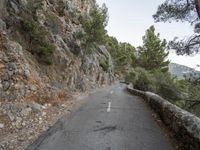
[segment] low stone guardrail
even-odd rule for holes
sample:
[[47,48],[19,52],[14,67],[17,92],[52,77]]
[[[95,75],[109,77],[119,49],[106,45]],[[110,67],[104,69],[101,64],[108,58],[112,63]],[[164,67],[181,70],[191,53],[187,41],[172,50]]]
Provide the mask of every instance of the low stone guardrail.
[[158,95],[150,92],[146,92],[134,89],[133,89],[132,85],[128,84],[127,89],[130,93],[143,98],[151,107],[160,117],[164,124],[168,126],[175,134],[175,137],[183,143],[186,150],[200,150],[200,118],[199,118],[192,114],[184,110],[164,99]]

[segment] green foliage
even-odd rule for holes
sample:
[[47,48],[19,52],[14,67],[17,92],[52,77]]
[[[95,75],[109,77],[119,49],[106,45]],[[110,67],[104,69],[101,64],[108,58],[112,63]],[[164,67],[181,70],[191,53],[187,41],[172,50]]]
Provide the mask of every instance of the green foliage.
[[23,20],[21,23],[22,28],[25,32],[30,33],[34,33],[36,29],[36,25],[34,21],[30,20]]
[[90,16],[81,16],[79,17],[79,21],[80,21],[84,30],[81,37],[79,35],[79,37],[82,42],[82,46],[84,46],[84,47],[87,52],[88,47],[96,43],[97,44],[103,44],[105,41],[106,34],[107,32],[105,29],[105,28],[107,24],[108,15],[107,14],[107,8],[104,4],[101,8],[97,6],[95,7],[93,11],[91,11]]
[[159,6],[157,12],[153,16],[156,22],[160,22],[161,21],[165,22],[168,21],[170,22],[174,20],[177,21],[187,21],[191,23],[193,23],[198,19],[198,15],[197,15],[195,2],[192,0],[181,0],[177,1],[171,0],[166,0],[165,2],[160,5]]
[[82,4],[87,0],[81,0]]
[[156,93],[160,94],[163,97],[174,103],[180,99],[181,99],[181,94],[179,85],[178,81],[177,81],[173,78],[172,77],[168,72],[163,73],[163,72],[156,70],[153,74],[154,80],[155,78]]
[[187,78],[184,80],[179,81],[179,85],[182,93],[183,93],[182,99],[180,99],[177,103],[177,105],[199,116],[200,116],[200,109],[199,111],[200,103],[200,78],[196,78],[191,76],[192,77]]
[[125,81],[131,83],[133,83],[135,86],[135,81],[138,77],[136,76],[138,75],[136,71],[132,68],[133,69],[128,70],[125,75]]
[[102,68],[104,72],[108,72],[109,70],[109,65],[108,58],[102,56],[99,62],[101,67],[102,67]]
[[38,52],[40,56],[47,56],[53,53],[53,52],[55,48],[55,46],[54,45],[49,43],[45,43],[44,45],[41,45],[40,49],[39,47],[39,52]]
[[58,3],[58,7],[57,5],[56,9],[58,13],[60,17],[61,15],[61,17],[65,15],[65,9],[66,7],[64,2],[62,1],[64,0],[59,0]]
[[135,75],[136,73],[135,77],[133,84],[135,88],[140,90],[147,91],[151,91],[153,92],[154,91],[153,87],[154,89],[153,84],[154,86],[155,82],[153,78],[152,74],[149,73],[149,72],[142,68],[136,68],[135,71]]
[[153,72],[148,71],[143,68],[138,67],[133,70],[126,75],[126,80],[127,82],[131,82],[134,86],[134,88],[145,91],[150,91],[156,93],[169,100],[175,103],[177,101],[181,99],[180,90],[179,85],[178,85],[176,80],[173,79],[169,73],[164,73],[159,70],[157,70]]
[[199,79],[192,77],[189,78],[184,80],[177,80],[173,78],[172,77],[168,72],[163,72],[159,70],[152,71],[148,71],[143,68],[137,67],[137,68],[130,70],[127,74],[125,78],[126,83],[127,82],[131,82],[133,84],[134,88],[145,91],[150,91],[159,95],[166,99],[182,108],[187,110],[199,116],[200,116],[200,109],[199,111],[200,103],[200,79]]
[[178,40],[178,38],[176,38],[172,41],[170,41],[169,46],[170,49],[172,49],[176,50],[177,54],[182,55],[186,54],[189,55],[191,54],[200,52],[199,48],[200,46],[200,42],[199,44],[200,39],[199,30],[200,27],[198,21],[199,21],[200,13],[200,1],[196,0],[176,0],[178,1],[172,0],[167,0],[159,6],[157,11],[156,14],[153,15],[154,20],[157,22],[163,22],[179,21],[183,22],[186,21],[192,24],[192,25],[195,24],[195,29],[194,31],[198,33],[188,37],[181,40]]
[[115,67],[115,71],[118,72],[124,73],[132,67],[134,67],[136,63],[136,50],[131,44],[127,43],[119,43],[116,38],[107,36],[106,44],[110,52],[114,62]]
[[41,8],[43,5],[44,0],[30,0],[32,1],[28,1],[28,2],[25,9],[28,13],[33,14],[35,14],[37,9]]
[[[195,24],[195,28],[194,32],[197,32],[191,36],[188,37],[181,40],[177,38],[176,38],[172,41],[170,41],[169,46],[170,49],[172,49],[176,50],[177,54],[181,55],[186,54],[188,55],[199,52],[200,42],[200,34],[199,30],[200,28],[200,24],[198,23],[200,15],[200,1],[198,0],[181,0],[177,1],[171,0],[165,0],[165,2],[161,4],[158,8],[156,14],[152,16],[156,22],[164,22],[179,21],[183,22],[185,21],[191,23],[191,25]],[[178,81],[177,80],[177,84],[178,88],[174,87],[173,90],[179,90],[180,99],[176,102],[177,105],[199,116],[200,116],[200,112],[199,108],[200,106],[200,81],[194,77],[190,77],[184,80]],[[166,92],[166,94],[168,93],[170,92]]]
[[[168,55],[169,54],[165,52],[167,43],[166,40],[161,40],[158,33],[156,36],[154,26],[152,26],[146,31],[146,35],[143,38],[143,46],[138,48],[139,57],[138,60],[138,65],[146,69],[147,70],[155,70],[164,68],[168,67],[169,63],[169,61],[165,61]],[[162,69],[166,71],[168,69]]]
[[46,64],[51,64],[50,60],[51,60],[50,58],[55,48],[51,41],[52,40],[51,37],[50,33],[44,29],[44,28],[40,26],[38,22],[34,21],[33,19],[29,17],[29,18],[24,16],[23,20],[21,22],[21,29],[23,30],[24,34],[26,34],[29,38],[30,44],[29,42],[29,47],[32,54],[36,54],[39,58],[40,61],[45,63]]

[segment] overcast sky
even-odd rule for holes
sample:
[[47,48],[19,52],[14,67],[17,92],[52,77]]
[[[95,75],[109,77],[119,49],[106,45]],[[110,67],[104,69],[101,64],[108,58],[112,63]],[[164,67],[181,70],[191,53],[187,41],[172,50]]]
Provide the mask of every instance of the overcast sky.
[[[128,42],[132,44],[132,45],[136,47],[142,44],[142,37],[145,33],[146,29],[147,29],[152,25],[156,26],[155,27],[157,32],[161,33],[161,38],[164,38],[168,40],[172,40],[175,36],[182,38],[188,35],[194,34],[193,33],[193,27],[191,26],[187,23],[154,23],[152,16],[156,11],[157,10],[157,6],[163,2],[165,0],[149,0],[145,1],[137,0],[97,0],[97,1],[100,5],[105,2],[109,10],[109,20],[107,28],[108,32],[109,35],[112,36],[116,37],[119,41],[124,42]],[[171,53],[169,57],[171,61],[191,67],[195,68],[196,64],[200,64],[200,55],[191,57],[181,56],[176,56],[176,54],[175,53]]]

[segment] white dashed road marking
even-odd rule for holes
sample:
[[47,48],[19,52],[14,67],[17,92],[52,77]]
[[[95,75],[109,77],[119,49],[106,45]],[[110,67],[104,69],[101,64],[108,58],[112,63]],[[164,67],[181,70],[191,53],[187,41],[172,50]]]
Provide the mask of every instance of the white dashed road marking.
[[108,102],[108,105],[107,112],[110,112],[111,110],[111,102]]

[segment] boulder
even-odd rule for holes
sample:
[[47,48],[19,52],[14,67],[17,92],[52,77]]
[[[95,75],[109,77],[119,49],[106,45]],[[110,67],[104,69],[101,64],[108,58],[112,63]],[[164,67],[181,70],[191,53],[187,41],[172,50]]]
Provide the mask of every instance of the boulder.
[[33,103],[31,107],[33,111],[37,112],[42,110],[43,108],[43,106],[37,103]]

